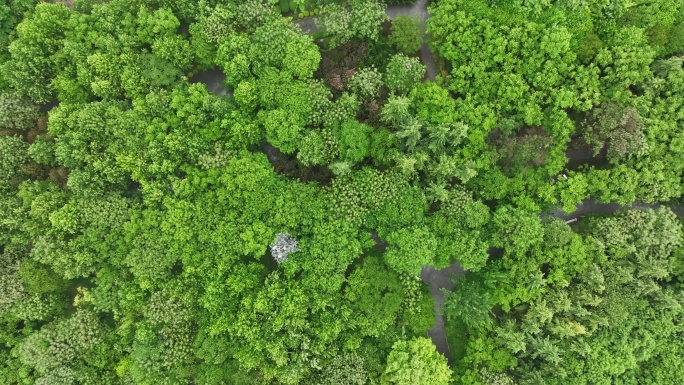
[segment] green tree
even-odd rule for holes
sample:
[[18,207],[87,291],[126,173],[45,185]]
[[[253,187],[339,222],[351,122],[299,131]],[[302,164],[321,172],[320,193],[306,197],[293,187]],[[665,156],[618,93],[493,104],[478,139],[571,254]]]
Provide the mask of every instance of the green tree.
[[408,97],[396,96],[392,95],[383,107],[380,116],[382,121],[391,125],[395,128],[399,128],[400,127],[411,119],[411,110],[410,112],[411,101]]
[[515,253],[523,253],[531,247],[541,243],[543,238],[543,229],[540,219],[534,214],[526,211],[522,209],[509,206],[500,206],[494,213],[491,221],[494,246],[508,249]]
[[372,131],[372,127],[354,121],[350,121],[342,124],[339,134],[339,149],[341,158],[357,163],[361,161],[369,154],[370,140],[370,134]]
[[265,129],[266,139],[284,153],[288,154],[295,151],[300,140],[300,132],[302,128],[291,114],[282,109],[268,111],[260,111],[259,116]]
[[615,103],[607,102],[595,109],[587,120],[584,136],[586,141],[592,146],[596,156],[603,148],[607,147],[607,156],[611,162],[616,163],[630,155],[643,156],[648,152],[649,147],[644,132],[644,124],[637,110],[633,108],[623,108]]
[[338,140],[328,129],[321,132],[312,130],[305,133],[299,145],[299,150],[296,158],[306,166],[329,164],[339,155],[339,144]]
[[382,21],[386,21],[388,17],[385,11],[384,3],[370,0],[364,0],[362,1],[357,1],[351,8],[351,28],[355,37],[359,39],[366,40],[377,41],[380,33]]
[[491,310],[493,305],[491,297],[484,282],[473,279],[466,279],[458,283],[458,287],[452,292],[446,293],[444,301],[444,311],[449,322],[461,322],[473,332],[485,330],[492,326],[493,320]]
[[435,237],[427,228],[421,227],[412,227],[398,230],[389,234],[386,240],[389,244],[387,252],[385,254],[385,260],[388,265],[399,272],[407,273],[414,276],[419,275],[423,266],[432,265],[435,259],[435,252],[437,245]]
[[67,319],[59,320],[42,327],[40,331],[32,334],[20,345],[17,352],[23,362],[36,370],[39,374],[38,381],[48,383],[74,384],[88,380],[108,382],[115,381],[114,373],[103,370],[104,365],[110,364],[106,347],[106,332],[95,313],[85,310],[79,310]]
[[13,88],[23,95],[27,95],[35,102],[41,103],[49,101],[53,98],[53,90],[50,82],[56,74],[57,68],[51,58],[59,49],[66,32],[70,29],[68,23],[71,17],[71,11],[61,4],[53,4],[41,3],[36,6],[34,12],[21,22],[17,27],[18,38],[10,44],[9,49],[11,60],[4,64],[3,69],[4,76]]
[[382,260],[376,257],[370,257],[364,260],[363,264],[354,270],[348,279],[348,285],[345,290],[344,297],[353,311],[361,315],[353,320],[354,327],[358,329],[361,336],[372,336],[379,337],[395,324],[399,316],[405,293],[401,283],[399,275],[387,269]]
[[19,270],[19,276],[23,285],[29,293],[37,294],[41,294],[53,292],[63,292],[66,288],[67,282],[48,267],[40,264],[33,260],[27,259],[22,264]]
[[420,82],[425,73],[426,68],[420,63],[419,59],[405,56],[401,54],[397,54],[391,58],[387,66],[385,80],[387,87],[391,90],[402,94],[406,94],[411,91],[416,84]]
[[416,16],[403,16],[399,15],[392,22],[391,29],[390,42],[398,51],[407,55],[411,55],[416,53],[419,50],[422,43],[423,24]]
[[319,377],[318,382],[322,385],[365,385],[368,381],[368,375],[364,367],[364,360],[356,354],[349,354],[338,358],[336,357],[331,363],[323,369]]
[[370,0],[363,0],[353,3],[350,9],[344,6],[337,4],[326,4],[322,9],[323,15],[316,20],[317,26],[331,35],[330,39],[328,43],[332,49],[347,42],[353,38],[375,41],[378,39],[381,27],[381,23],[387,19],[383,4]]
[[354,31],[350,28],[352,20],[352,13],[346,8],[341,5],[332,3],[325,5],[322,9],[323,14],[315,20],[317,27],[325,31],[331,35],[330,39],[328,43],[331,48],[334,48],[343,44],[351,40],[354,35]]
[[254,110],[257,105],[257,98],[255,86],[253,81],[246,80],[239,83],[236,88],[234,92],[234,97],[237,103],[243,108],[247,110]]
[[666,47],[669,52],[676,53],[684,53],[684,17],[680,17],[680,20],[676,24],[672,26]]
[[371,67],[358,70],[350,80],[349,83],[349,89],[359,96],[364,100],[373,99],[377,97],[381,87],[383,85],[382,76],[375,68]]
[[0,136],[0,148],[2,155],[0,159],[0,192],[8,190],[12,188],[16,188],[21,181],[23,174],[20,167],[28,160],[28,145],[20,136]]
[[451,371],[447,364],[446,358],[437,352],[431,340],[422,337],[406,341],[398,341],[393,345],[392,350],[387,359],[387,366],[381,380],[381,384],[414,384],[425,385],[429,384],[442,385],[449,384],[451,379]]

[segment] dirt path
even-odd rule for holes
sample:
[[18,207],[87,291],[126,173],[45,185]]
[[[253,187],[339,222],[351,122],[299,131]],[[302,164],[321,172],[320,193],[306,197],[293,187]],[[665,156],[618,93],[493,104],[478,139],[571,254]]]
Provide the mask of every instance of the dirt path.
[[317,27],[315,23],[316,16],[312,17],[308,17],[300,19],[293,20],[292,22],[300,26],[303,33],[311,35],[320,32],[320,28]]
[[226,77],[226,76],[221,69],[210,69],[198,73],[190,79],[189,78],[190,83],[202,83],[206,85],[208,91],[218,96],[223,96],[232,97],[232,95],[227,89],[223,88],[223,83]]
[[[401,4],[388,6],[386,12],[390,19],[394,19],[398,16],[417,16],[423,22],[423,28],[425,28],[429,15],[427,8],[430,0],[419,0],[412,4]],[[433,54],[429,48],[427,42],[428,38],[425,34],[425,29],[423,30],[424,38],[424,42],[421,46],[421,56],[426,67],[429,80],[435,81],[438,72]]]
[[582,203],[576,206],[576,210],[574,212],[567,214],[561,210],[554,210],[550,212],[552,216],[566,220],[570,220],[584,215],[593,214],[610,214],[622,209],[635,208],[647,208],[656,209],[663,206],[669,207],[676,215],[680,217],[684,216],[684,208],[673,205],[656,203],[652,204],[637,202],[631,205],[623,206],[616,203],[596,203],[591,199],[585,199]]
[[442,353],[447,359],[450,365],[453,364],[445,330],[443,311],[443,306],[444,292],[440,289],[453,290],[455,286],[454,280],[458,279],[465,273],[460,264],[457,262],[444,269],[440,270],[436,270],[432,267],[424,267],[421,273],[421,277],[430,287],[431,295],[434,299],[435,319],[435,325],[427,333],[435,345],[438,352]]

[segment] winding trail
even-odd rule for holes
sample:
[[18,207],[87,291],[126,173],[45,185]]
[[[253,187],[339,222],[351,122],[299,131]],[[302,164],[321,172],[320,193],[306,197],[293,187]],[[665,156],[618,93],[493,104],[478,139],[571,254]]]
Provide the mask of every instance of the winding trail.
[[588,214],[610,214],[622,209],[637,208],[645,208],[656,209],[663,206],[667,207],[675,213],[679,217],[684,216],[684,208],[674,205],[657,203],[651,204],[640,202],[636,202],[631,205],[624,206],[616,203],[596,203],[591,199],[585,199],[582,203],[576,206],[576,210],[574,212],[567,214],[561,210],[554,210],[549,213],[553,216],[565,220],[575,219]]
[[436,77],[438,73],[435,60],[431,50],[430,50],[427,42],[428,38],[425,31],[427,21],[430,16],[427,9],[430,0],[419,0],[412,4],[402,4],[387,6],[386,13],[392,21],[398,16],[418,16],[422,23],[423,31],[423,41],[420,50],[423,63],[426,67],[429,81],[435,81]]
[[443,307],[444,293],[442,289],[450,291],[454,289],[455,285],[454,281],[459,279],[466,273],[460,264],[457,262],[444,269],[436,270],[430,266],[424,267],[421,272],[421,278],[429,285],[434,302],[435,316],[435,325],[428,331],[428,335],[439,352],[446,357],[450,366],[452,365],[452,358],[447,339],[444,322]]
[[303,33],[311,35],[317,33],[321,31],[316,24],[315,21],[318,16],[309,17],[293,20],[292,22],[300,26]]

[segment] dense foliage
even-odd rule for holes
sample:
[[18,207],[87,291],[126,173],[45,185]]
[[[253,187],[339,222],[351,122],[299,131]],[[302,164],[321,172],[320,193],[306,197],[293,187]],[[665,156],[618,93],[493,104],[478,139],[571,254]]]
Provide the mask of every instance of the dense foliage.
[[654,210],[635,209],[604,218],[595,218],[583,224],[577,234],[561,221],[554,219],[544,223],[542,237],[522,249],[505,247],[502,256],[479,272],[468,275],[445,300],[445,310],[454,338],[449,342],[461,351],[455,368],[457,384],[527,383],[532,384],[644,383],[677,384],[684,380],[680,371],[672,369],[682,365],[682,287],[681,282],[682,224],[668,208]]
[[679,248],[682,241],[681,224],[669,210],[623,212],[614,217],[580,220],[577,234],[559,220],[541,221],[535,212],[560,204],[567,213],[585,199],[626,204],[636,201],[665,202],[682,196],[681,176],[684,165],[679,154],[683,109],[679,86],[684,78],[680,27],[684,14],[680,1],[626,2],[459,1],[443,0],[434,5],[428,26],[433,46],[445,61],[441,84],[455,97],[457,119],[470,127],[463,151],[477,157],[474,177],[465,183],[481,199],[498,202],[492,220],[492,243],[500,253],[481,270],[467,276],[445,300],[449,342],[456,356],[454,381],[465,384],[500,384],[679,383],[680,337]]
[[[349,384],[681,383],[681,331],[682,226],[670,209],[638,209],[580,221],[574,229],[554,217],[553,208],[571,212],[585,199],[619,203],[676,201],[682,194],[681,176],[684,169],[684,6],[673,0],[607,2],[443,0],[432,3],[427,30],[438,68],[424,48],[424,25],[412,16],[389,20],[383,3],[373,0],[300,0],[196,1],[164,0],[54,1],[16,0],[0,7],[0,382],[8,384]],[[444,312],[453,366],[427,336],[442,312],[420,275],[424,267],[444,268],[457,262],[470,272],[445,298]],[[285,10],[317,10],[315,19],[294,23]],[[313,36],[302,32],[302,22],[322,29]]]
[[[434,5],[428,26],[433,46],[450,67],[444,73],[443,84],[456,99],[456,118],[471,127],[463,152],[478,158],[476,169],[479,175],[468,184],[486,200],[520,200],[520,196],[530,198],[543,207],[560,202],[568,212],[585,197],[591,196],[603,202],[666,201],[682,196],[680,177],[684,163],[678,160],[682,101],[679,87],[683,74],[680,56],[684,50],[679,42],[684,36],[680,27],[684,17],[684,10],[680,2],[665,0],[642,2],[617,1],[611,2],[483,1],[443,0]],[[595,158],[582,168],[573,158],[567,165],[566,150],[593,148]],[[568,175],[566,182],[556,183],[561,171]]]

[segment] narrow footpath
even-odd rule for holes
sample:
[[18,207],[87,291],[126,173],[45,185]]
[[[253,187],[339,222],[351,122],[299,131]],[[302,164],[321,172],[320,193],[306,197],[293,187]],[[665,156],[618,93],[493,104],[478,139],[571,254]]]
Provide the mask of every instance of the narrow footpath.
[[430,286],[431,294],[434,300],[435,316],[435,325],[428,331],[428,335],[437,348],[437,350],[447,358],[450,366],[452,365],[452,358],[449,347],[445,330],[443,311],[444,289],[450,291],[454,289],[455,285],[454,281],[458,279],[466,273],[458,262],[457,262],[444,269],[440,270],[436,270],[432,267],[424,267],[421,272],[421,278]]
[[232,97],[232,94],[227,89],[223,87],[223,82],[225,81],[226,77],[222,70],[218,68],[206,70],[198,73],[189,80],[190,83],[202,83],[206,86],[208,91],[218,96]]

